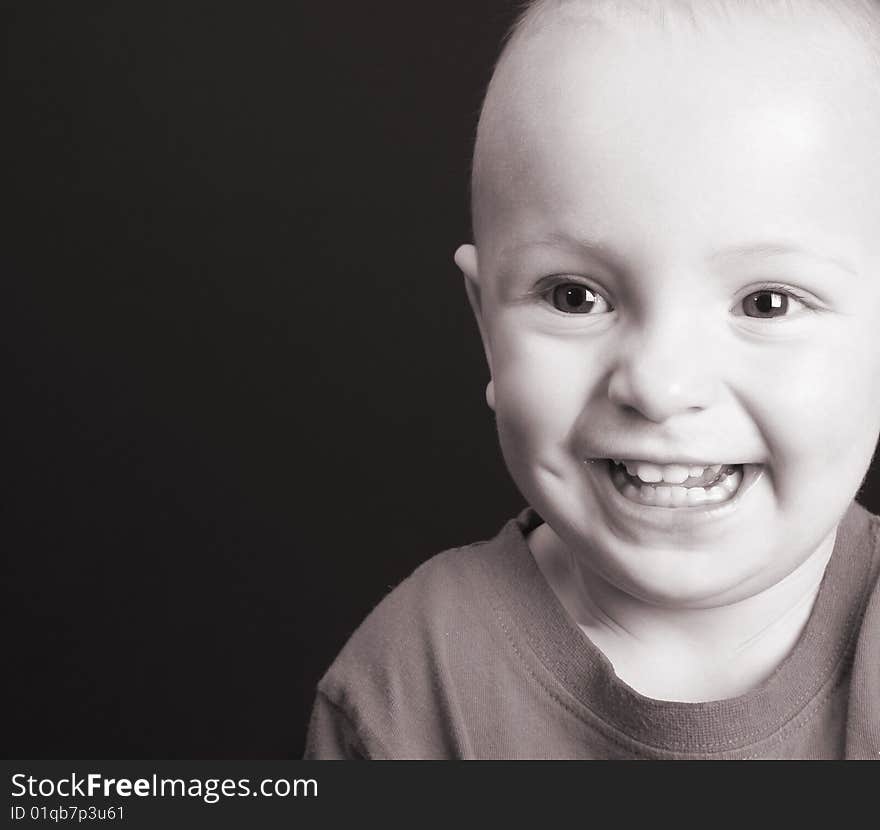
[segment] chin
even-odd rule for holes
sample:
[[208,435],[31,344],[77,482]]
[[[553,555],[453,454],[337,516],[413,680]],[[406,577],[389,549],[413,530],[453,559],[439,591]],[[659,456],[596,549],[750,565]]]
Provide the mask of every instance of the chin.
[[[619,590],[646,603],[667,608],[705,608],[726,605],[748,598],[773,584],[775,579],[768,569],[763,580],[759,576],[764,570],[756,558],[746,562],[735,558],[736,551],[690,549],[642,548],[627,546],[625,550],[610,550],[600,543],[588,547],[584,552],[590,559],[584,565]],[[605,552],[598,558],[595,553],[603,548]]]

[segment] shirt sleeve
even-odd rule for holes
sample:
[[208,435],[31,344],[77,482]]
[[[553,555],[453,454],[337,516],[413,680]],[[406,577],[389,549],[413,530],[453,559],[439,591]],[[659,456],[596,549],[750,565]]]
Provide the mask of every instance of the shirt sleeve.
[[366,760],[370,757],[348,715],[319,690],[314,703],[307,735],[304,760]]

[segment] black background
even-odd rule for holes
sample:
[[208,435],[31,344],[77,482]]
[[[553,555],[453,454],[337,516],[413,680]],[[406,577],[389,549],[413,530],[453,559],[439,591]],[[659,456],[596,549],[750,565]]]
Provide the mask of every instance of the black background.
[[[479,103],[501,39],[516,11],[513,2],[378,3],[32,2],[2,5],[6,52],[3,134],[7,217],[2,252],[6,435],[2,529],[9,624],[4,673],[11,698],[4,744],[8,757],[299,758],[316,681],[368,610],[419,563],[441,549],[489,537],[524,504],[505,473],[484,391],[488,372],[452,253],[469,235],[467,176]],[[877,484],[861,495],[869,509],[880,509]]]

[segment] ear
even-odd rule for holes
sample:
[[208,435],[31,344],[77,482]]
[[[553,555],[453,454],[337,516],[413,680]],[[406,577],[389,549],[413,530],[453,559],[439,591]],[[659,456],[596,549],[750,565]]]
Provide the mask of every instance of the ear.
[[483,314],[483,309],[477,251],[474,245],[464,244],[457,249],[454,255],[454,261],[465,277],[465,287],[469,301],[476,318],[490,373],[490,379],[486,391],[486,399],[490,408],[494,411],[495,407],[494,384],[492,368],[492,355]]

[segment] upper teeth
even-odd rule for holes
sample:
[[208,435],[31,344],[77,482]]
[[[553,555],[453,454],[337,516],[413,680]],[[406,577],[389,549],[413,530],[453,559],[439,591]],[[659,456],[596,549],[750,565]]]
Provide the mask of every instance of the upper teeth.
[[713,476],[718,474],[722,465],[695,465],[675,464],[659,465],[646,462],[634,461],[627,461],[623,462],[615,460],[615,463],[624,465],[628,473],[646,483],[656,483],[661,481],[672,484],[681,484],[689,478],[696,478],[702,476],[708,469]]

